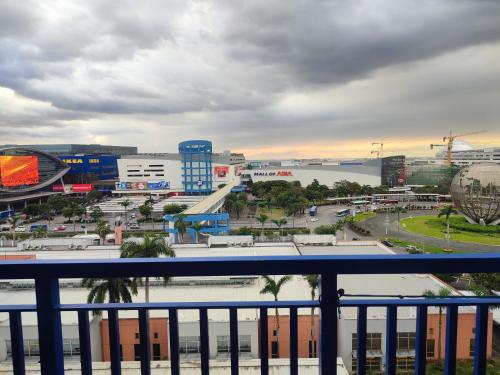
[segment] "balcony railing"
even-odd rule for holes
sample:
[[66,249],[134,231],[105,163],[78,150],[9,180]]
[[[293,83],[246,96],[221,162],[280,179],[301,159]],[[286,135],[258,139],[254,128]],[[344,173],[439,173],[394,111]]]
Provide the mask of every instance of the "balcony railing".
[[[415,374],[424,375],[426,370],[427,306],[444,306],[446,310],[445,374],[455,374],[456,368],[458,306],[476,306],[474,374],[486,374],[488,319],[489,306],[500,304],[500,299],[492,297],[477,298],[403,299],[338,299],[337,276],[343,274],[474,273],[500,272],[500,254],[480,255],[408,255],[338,256],[299,256],[202,258],[35,261],[8,261],[0,263],[0,279],[35,279],[37,305],[0,305],[0,311],[9,313],[10,321],[13,370],[16,375],[25,373],[21,312],[37,312],[41,370],[42,375],[64,374],[64,365],[61,311],[78,312],[81,368],[82,375],[92,374],[92,358],[89,325],[89,312],[95,310],[107,310],[109,323],[111,374],[121,374],[118,310],[138,310],[142,374],[151,374],[148,310],[169,310],[169,324],[171,373],[177,375],[180,371],[177,310],[194,309],[199,311],[201,374],[209,374],[209,345],[208,310],[225,309],[230,311],[230,365],[232,374],[238,374],[238,309],[260,309],[260,357],[262,374],[269,373],[268,322],[268,308],[290,308],[290,374],[298,374],[297,308],[316,306],[320,311],[319,372],[323,375],[335,375],[337,371],[337,311],[339,307],[358,307],[357,334],[357,374],[365,374],[367,317],[367,307],[382,306],[387,308],[386,329],[385,374],[396,374],[397,310],[399,306],[413,306],[417,307],[416,331]],[[59,278],[161,277],[261,275],[288,275],[321,274],[320,301],[311,300],[270,302],[256,301],[226,302],[168,302],[117,304],[60,304]]]

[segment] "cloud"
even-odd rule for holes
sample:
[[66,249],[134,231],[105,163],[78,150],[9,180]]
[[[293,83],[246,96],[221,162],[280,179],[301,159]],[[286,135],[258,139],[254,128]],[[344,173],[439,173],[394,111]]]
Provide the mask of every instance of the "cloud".
[[392,1],[387,0],[325,1],[172,1],[151,0],[142,2],[93,0],[62,2],[46,0],[35,2],[8,2],[0,4],[0,88],[0,103],[5,110],[0,111],[0,124],[9,140],[28,141],[35,127],[53,142],[77,136],[84,142],[98,139],[109,143],[136,144],[144,151],[174,151],[178,141],[191,138],[211,138],[218,148],[271,150],[280,146],[280,155],[297,153],[303,145],[334,154],[336,149],[324,145],[330,143],[357,153],[359,142],[375,138],[398,139],[419,136],[424,144],[452,128],[458,132],[479,129],[489,130],[492,138],[500,139],[498,127],[500,91],[500,3],[493,1],[452,0]]

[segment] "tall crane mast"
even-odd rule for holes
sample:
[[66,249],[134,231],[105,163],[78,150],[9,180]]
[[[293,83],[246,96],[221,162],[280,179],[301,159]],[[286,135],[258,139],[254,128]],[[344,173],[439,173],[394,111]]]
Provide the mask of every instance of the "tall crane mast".
[[453,143],[456,138],[466,136],[478,134],[488,132],[484,130],[466,133],[455,135],[453,135],[451,129],[450,132],[448,136],[443,137],[443,142],[446,142],[443,144],[430,144],[430,148],[431,150],[435,147],[447,147],[447,164],[451,166],[452,160],[452,151]]
[[379,145],[379,150],[377,151],[373,151],[370,153],[377,153],[377,157],[379,157],[383,158],[383,152],[384,142],[382,141],[380,142],[372,142],[372,148],[375,145]]

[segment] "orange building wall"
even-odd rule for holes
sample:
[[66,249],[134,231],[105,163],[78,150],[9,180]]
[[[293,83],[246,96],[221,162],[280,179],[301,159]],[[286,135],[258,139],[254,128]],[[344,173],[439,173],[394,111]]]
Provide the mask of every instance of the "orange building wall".
[[[309,358],[309,344],[311,328],[311,317],[307,315],[299,315],[297,318],[298,346],[298,354],[299,358]],[[279,320],[280,324],[279,335],[279,358],[289,358],[290,354],[289,348],[290,346],[290,319],[288,315],[280,315]],[[269,358],[271,358],[272,352],[272,342],[277,340],[277,336],[273,336],[273,331],[276,330],[277,324],[277,320],[275,316],[268,315],[268,338]],[[319,344],[318,340],[319,334],[319,322],[318,315],[315,315],[314,320],[314,335],[317,351],[319,348]],[[259,321],[259,333],[260,331],[260,319]]]
[[[120,344],[122,345],[123,359],[125,361],[134,361],[134,344],[139,344],[140,342],[139,338],[136,338],[136,333],[139,333],[139,322],[137,318],[125,319],[119,318]],[[160,355],[162,360],[168,359],[168,318],[149,318],[151,349],[151,356],[153,356],[152,344],[160,344]],[[110,361],[109,334],[109,325],[108,320],[102,319],[101,324],[102,355],[103,361]],[[154,338],[155,331],[158,335],[158,338]]]
[[[475,313],[459,313],[457,325],[458,325],[457,338],[457,359],[469,359],[473,358],[469,354],[470,340],[475,338],[475,333],[472,331],[476,324],[476,317]],[[435,355],[434,359],[438,359],[439,313],[428,314],[427,339],[435,339]],[[492,340],[493,316],[490,312],[488,322],[487,355],[490,359],[492,355]],[[445,354],[446,328],[446,312],[443,308],[442,321],[441,354],[441,358],[444,358]]]
[[36,259],[36,255],[32,254],[17,255],[13,255],[3,254],[5,255],[0,255],[0,260],[32,260]]

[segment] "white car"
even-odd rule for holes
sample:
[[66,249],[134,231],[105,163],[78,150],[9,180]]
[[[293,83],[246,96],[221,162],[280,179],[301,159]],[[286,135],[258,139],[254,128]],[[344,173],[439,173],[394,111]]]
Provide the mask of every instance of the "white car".
[[26,232],[26,227],[23,225],[19,225],[21,226],[17,226],[15,229],[15,232]]
[[317,222],[319,219],[316,217],[312,217],[310,221],[313,222]]

